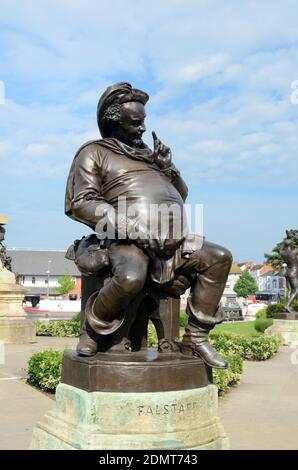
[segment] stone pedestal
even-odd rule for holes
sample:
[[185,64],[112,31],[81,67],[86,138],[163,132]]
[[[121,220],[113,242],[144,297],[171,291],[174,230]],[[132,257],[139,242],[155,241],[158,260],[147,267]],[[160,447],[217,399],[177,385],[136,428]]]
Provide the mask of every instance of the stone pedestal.
[[24,288],[16,283],[14,274],[3,267],[0,262],[0,341],[7,343],[21,344],[35,342],[35,336],[36,328],[32,321],[25,318],[25,312],[22,306],[22,302],[24,294]]
[[137,353],[123,354],[99,354],[93,358],[78,358],[74,352],[67,352],[64,357],[62,381],[71,383],[62,383],[57,387],[55,408],[48,412],[34,430],[31,449],[83,449],[108,450],[123,449],[127,450],[210,449],[228,449],[228,440],[218,417],[218,407],[217,388],[210,383],[210,372],[200,360],[185,357],[178,353],[158,353],[154,350],[144,350]]
[[[284,345],[297,347],[298,343],[298,323],[297,319],[285,319],[289,317],[284,314],[284,319],[274,319],[272,326],[266,329],[265,334],[270,335],[279,335],[282,339]],[[287,314],[290,315],[292,314]]]

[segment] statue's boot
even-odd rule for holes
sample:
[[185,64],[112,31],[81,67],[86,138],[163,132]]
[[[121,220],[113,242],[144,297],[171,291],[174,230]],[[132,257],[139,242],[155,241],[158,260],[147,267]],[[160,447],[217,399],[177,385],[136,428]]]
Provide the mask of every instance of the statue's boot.
[[[186,355],[199,357],[209,366],[213,368],[226,369],[228,365],[224,358],[219,354],[215,350],[209,342],[208,337],[209,332],[214,328],[215,324],[220,323],[222,320],[224,315],[219,306],[214,317],[210,317],[199,311],[195,311],[189,300],[186,310],[189,316],[188,324],[185,329],[185,333],[181,345],[181,352]],[[206,322],[207,317],[213,323],[205,323],[197,318],[203,318]]]
[[104,335],[104,336],[109,335],[115,332],[122,324],[124,320],[124,314],[121,310],[118,315],[114,313],[115,309],[111,298],[111,305],[103,300],[101,293],[104,289],[104,287],[101,291],[97,291],[92,294],[89,298],[86,304],[85,309],[86,318],[91,331],[95,334]]
[[77,351],[79,355],[86,356],[94,356],[98,351],[98,346],[97,335],[93,332],[88,323],[86,319],[82,324],[79,340],[79,342],[77,346]]

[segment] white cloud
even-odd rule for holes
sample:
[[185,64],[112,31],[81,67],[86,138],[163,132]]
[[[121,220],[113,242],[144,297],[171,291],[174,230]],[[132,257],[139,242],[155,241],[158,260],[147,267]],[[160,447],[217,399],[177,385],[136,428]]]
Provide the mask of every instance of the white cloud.
[[[216,185],[249,180],[249,188],[297,187],[298,174],[297,145],[298,106],[291,104],[291,82],[298,79],[297,70],[298,52],[297,1],[291,0],[272,2],[268,0],[243,2],[231,1],[164,0],[157,3],[147,0],[116,0],[112,3],[105,0],[50,0],[33,1],[2,0],[0,13],[1,31],[0,79],[4,81],[6,90],[6,104],[0,106],[0,124],[1,128],[0,153],[3,187],[10,195],[12,178],[25,179],[37,175],[47,189],[50,198],[56,196],[56,184],[64,185],[71,160],[77,148],[85,141],[98,136],[95,117],[98,95],[110,82],[127,80],[149,92],[151,96],[148,106],[148,131],[155,129],[160,138],[172,147],[175,161],[187,178],[192,193],[196,194],[201,181]],[[145,139],[151,144],[152,140],[149,131]]]

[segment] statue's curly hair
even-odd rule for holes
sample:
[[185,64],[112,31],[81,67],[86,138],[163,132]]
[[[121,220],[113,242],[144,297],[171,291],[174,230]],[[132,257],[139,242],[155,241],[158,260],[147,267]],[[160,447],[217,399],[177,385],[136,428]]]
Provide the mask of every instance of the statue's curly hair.
[[[113,128],[120,120],[121,104],[111,104],[105,111],[103,115],[103,129],[105,130],[105,134],[110,137]],[[98,123],[99,121],[99,115],[98,117]]]
[[106,109],[103,116],[105,120],[110,121],[108,120],[116,122],[120,120],[120,118],[121,104],[112,104]]

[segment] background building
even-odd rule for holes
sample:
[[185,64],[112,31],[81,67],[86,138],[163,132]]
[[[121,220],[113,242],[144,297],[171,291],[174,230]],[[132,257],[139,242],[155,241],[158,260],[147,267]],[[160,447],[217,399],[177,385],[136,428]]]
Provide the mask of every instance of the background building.
[[48,294],[51,296],[57,294],[57,288],[59,285],[59,278],[66,274],[71,275],[75,282],[75,288],[69,293],[77,296],[78,301],[81,296],[81,275],[73,261],[70,261],[65,258],[65,251],[20,250],[7,250],[8,255],[12,258],[12,268],[17,276],[18,282],[26,288],[28,294],[38,294],[45,298]]
[[258,287],[258,292],[270,292],[282,295],[285,293],[286,282],[283,271],[278,272],[274,271],[271,265],[267,263],[260,265],[255,265],[250,269],[250,273],[255,277]]

